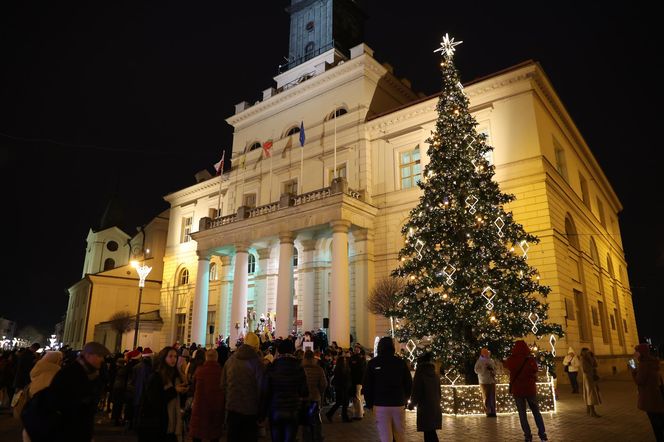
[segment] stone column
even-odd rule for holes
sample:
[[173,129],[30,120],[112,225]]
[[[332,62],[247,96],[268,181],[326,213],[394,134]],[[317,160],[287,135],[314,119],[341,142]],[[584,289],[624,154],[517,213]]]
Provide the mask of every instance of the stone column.
[[280,235],[279,262],[277,286],[276,327],[276,336],[284,337],[288,336],[292,325],[292,315],[293,273],[292,265],[294,236],[292,232],[282,232]]
[[240,335],[244,335],[244,325],[247,312],[248,271],[248,246],[245,244],[236,244],[236,248],[231,312],[230,335],[230,346],[233,348]]
[[261,314],[267,315],[267,288],[268,290],[267,279],[268,263],[270,252],[270,247],[258,250],[258,271],[254,279],[255,287],[255,301],[254,305],[256,310],[257,320],[259,319]]
[[368,312],[366,304],[367,299],[373,288],[374,282],[374,248],[373,233],[366,229],[358,229],[353,231],[355,253],[353,258],[355,269],[355,279],[354,283],[355,303],[353,307],[355,312],[355,322],[356,340],[366,347],[371,347],[375,336],[375,319],[372,314]]
[[339,346],[344,347],[350,347],[350,308],[348,258],[348,233],[351,223],[346,220],[338,220],[330,222],[333,232],[332,246],[331,293],[330,322],[330,331],[329,342],[336,341]]
[[218,317],[217,321],[218,327],[217,335],[219,334],[223,335],[224,339],[229,335],[229,303],[232,292],[232,276],[231,257],[227,255],[220,256],[222,266],[220,275],[221,277],[220,291],[218,312],[217,313]]
[[303,247],[303,251],[299,265],[299,279],[302,289],[302,293],[301,304],[298,309],[298,316],[302,321],[302,331],[311,331],[314,327],[314,313],[315,279],[315,265],[314,260],[316,241],[315,239],[307,239],[301,241]]
[[191,340],[197,344],[205,345],[206,340],[206,336],[209,290],[209,275],[210,255],[207,251],[197,251],[198,257],[198,263],[195,292],[193,304],[191,334]]

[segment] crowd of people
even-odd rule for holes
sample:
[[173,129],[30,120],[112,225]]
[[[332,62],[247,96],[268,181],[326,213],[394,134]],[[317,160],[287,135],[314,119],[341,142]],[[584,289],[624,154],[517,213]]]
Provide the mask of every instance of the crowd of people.
[[[0,354],[0,406],[6,406],[11,397],[14,416],[22,421],[24,441],[92,441],[95,415],[105,413],[114,424],[135,433],[140,441],[218,441],[223,437],[228,441],[256,441],[263,436],[275,441],[323,441],[322,412],[329,422],[334,422],[339,409],[342,423],[351,423],[364,418],[366,410],[370,410],[381,442],[405,441],[406,409],[416,410],[416,430],[423,433],[424,441],[438,441],[436,431],[442,428],[440,368],[431,353],[424,353],[417,359],[413,376],[412,364],[396,351],[393,338],[380,338],[375,356],[357,343],[350,348],[340,348],[335,342],[329,343],[321,330],[276,340],[270,333],[248,333],[231,349],[226,341],[220,340],[214,350],[197,345],[165,347],[156,354],[148,347],[112,355],[101,343],[89,342],[78,353],[69,349],[40,352],[39,343],[20,351],[8,351]],[[505,361],[494,360],[488,348],[482,348],[474,367],[481,390],[486,417],[496,418],[496,385],[498,371],[509,371],[509,388],[515,402],[525,440],[532,441],[532,434],[526,411],[530,407],[540,441],[548,438],[538,405],[536,387],[538,364],[527,344],[521,340],[515,342],[511,356]],[[629,368],[638,389],[638,408],[647,413],[658,441],[664,440],[664,405],[658,359],[649,353],[648,344],[636,346],[635,361]],[[585,347],[578,356],[571,347],[562,362],[573,393],[582,393],[589,417],[600,417],[594,408],[601,403],[596,357]],[[579,388],[579,372],[583,387]]]

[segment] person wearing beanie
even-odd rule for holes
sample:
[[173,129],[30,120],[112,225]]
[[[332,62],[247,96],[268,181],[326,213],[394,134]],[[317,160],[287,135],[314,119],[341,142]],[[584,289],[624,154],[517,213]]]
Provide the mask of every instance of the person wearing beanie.
[[222,391],[225,396],[225,408],[227,412],[227,440],[232,441],[258,441],[258,422],[260,390],[263,374],[263,366],[258,351],[259,341],[257,336],[250,331],[245,337],[244,343],[230,356],[223,368],[221,380]]
[[657,442],[664,442],[664,399],[660,385],[662,382],[660,371],[660,363],[658,359],[650,354],[650,350],[648,344],[640,344],[635,347],[634,359],[639,362],[635,368],[628,365],[632,376],[638,388],[638,398],[637,407],[646,413],[650,421]]
[[272,364],[268,367],[262,380],[261,393],[262,398],[259,418],[268,417],[272,441],[292,441],[296,440],[302,402],[309,396],[306,374],[298,359],[293,355],[295,348],[293,339],[287,338],[278,343],[277,349],[278,353]]
[[377,348],[378,355],[368,362],[363,382],[363,391],[367,408],[375,410],[375,418],[379,436],[381,442],[388,442],[405,440],[405,405],[410,397],[412,390],[412,377],[404,360],[396,356],[394,343],[391,337],[384,337],[379,340]]
[[572,387],[572,394],[579,394],[578,376],[578,372],[580,368],[580,362],[573,348],[569,346],[568,352],[563,361],[564,370],[567,372],[570,383]]

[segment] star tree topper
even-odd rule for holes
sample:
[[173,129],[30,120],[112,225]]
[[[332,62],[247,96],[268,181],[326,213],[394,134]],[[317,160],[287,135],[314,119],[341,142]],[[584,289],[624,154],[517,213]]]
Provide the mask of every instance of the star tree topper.
[[447,58],[451,60],[455,51],[455,46],[456,46],[464,42],[462,41],[455,42],[453,38],[449,38],[448,34],[446,33],[441,43],[440,42],[441,47],[433,51],[435,52],[440,52],[446,54]]

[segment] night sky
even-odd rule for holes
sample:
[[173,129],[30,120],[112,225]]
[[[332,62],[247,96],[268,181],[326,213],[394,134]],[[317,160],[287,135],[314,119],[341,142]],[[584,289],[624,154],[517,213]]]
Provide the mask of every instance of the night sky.
[[[0,315],[18,321],[19,327],[33,324],[49,334],[67,310],[66,289],[81,277],[87,231],[98,224],[106,203],[115,193],[123,204],[128,234],[168,207],[162,196],[195,183],[194,174],[218,161],[222,149],[231,145],[232,129],[224,120],[234,113],[234,104],[244,100],[254,103],[269,86],[288,52],[289,17],[284,10],[288,0],[259,1],[173,2],[0,2],[0,175],[3,199],[2,215],[4,278],[0,307]],[[664,247],[661,176],[662,144],[658,120],[662,96],[655,23],[656,15],[633,1],[619,9],[599,2],[559,2],[536,6],[531,2],[369,1],[365,42],[375,50],[375,57],[394,66],[396,76],[410,78],[415,91],[431,94],[440,89],[437,48],[444,32],[462,41],[455,58],[464,83],[530,59],[539,61],[625,207],[619,217],[640,335],[664,337],[663,328],[654,322],[663,309],[661,294]]]

